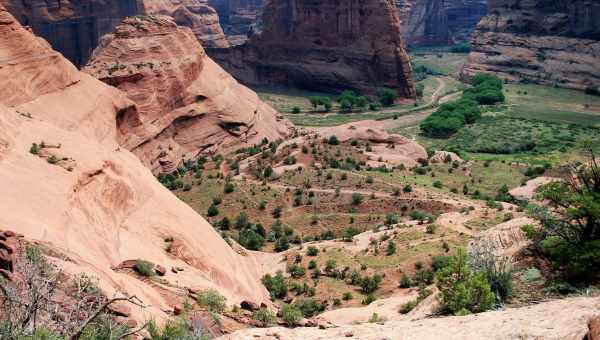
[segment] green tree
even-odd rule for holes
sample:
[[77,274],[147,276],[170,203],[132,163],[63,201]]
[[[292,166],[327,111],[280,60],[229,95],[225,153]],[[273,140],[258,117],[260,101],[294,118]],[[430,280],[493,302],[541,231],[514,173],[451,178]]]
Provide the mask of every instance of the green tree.
[[380,90],[378,94],[380,102],[383,106],[392,106],[397,98],[397,92],[391,89],[385,88]]
[[450,264],[437,272],[438,287],[441,293],[441,301],[444,307],[453,314],[461,315],[486,311],[490,308],[495,300],[495,297],[487,280],[485,273],[481,272],[476,273],[472,273],[467,260],[467,255],[464,249],[459,248],[457,253],[450,262]]

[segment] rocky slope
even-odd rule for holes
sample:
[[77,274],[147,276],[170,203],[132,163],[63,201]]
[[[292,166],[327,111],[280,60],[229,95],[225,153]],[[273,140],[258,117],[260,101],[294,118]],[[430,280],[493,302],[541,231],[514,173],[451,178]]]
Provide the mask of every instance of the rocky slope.
[[274,140],[285,137],[290,133],[291,124],[271,107],[261,101],[253,91],[241,85],[208,57],[188,27],[179,27],[167,16],[127,18],[116,30],[114,34],[105,37],[84,71],[108,84],[115,86],[125,92],[129,98],[137,104],[138,112],[125,112],[118,117],[119,140],[122,146],[132,151],[150,168],[156,173],[173,171],[182,160],[195,159],[201,154],[230,151],[260,142],[264,138]]
[[483,18],[477,28],[472,41],[473,49],[463,73],[467,76],[480,72],[493,72],[510,81],[524,81],[580,89],[596,84],[600,84],[600,69],[597,64],[600,59],[600,2],[581,0],[569,1],[533,0],[523,1],[494,0],[489,2],[490,14]]
[[112,31],[115,26],[127,16],[134,15],[142,12],[143,4],[138,0],[85,0],[81,1],[63,0],[59,1],[45,0],[0,0],[0,4],[6,7],[19,21],[23,25],[30,26],[36,34],[44,38],[57,50],[73,63],[78,66],[85,64],[94,48],[96,47],[101,36]]
[[221,24],[226,34],[228,39],[232,44],[237,45],[244,43],[252,32],[260,29],[260,20],[265,0],[210,0],[210,4],[216,9],[219,14]]
[[253,338],[286,340],[299,339],[379,339],[383,336],[387,339],[445,339],[449,338],[468,339],[583,339],[588,331],[588,321],[599,314],[600,306],[600,298],[572,298],[548,302],[526,307],[487,312],[475,315],[400,321],[392,321],[381,324],[366,323],[358,325],[337,327],[323,330],[315,328],[301,328],[289,329],[283,328],[251,329],[240,331],[223,337],[220,339],[249,339]]
[[[53,260],[68,274],[87,273],[97,277],[107,295],[136,295],[149,307],[145,309],[131,308],[132,317],[141,321],[149,314],[158,321],[173,312],[173,307],[187,297],[189,291],[213,287],[225,295],[231,305],[242,300],[268,301],[268,294],[260,282],[260,266],[252,255],[242,256],[233,251],[205,220],[164,188],[134,154],[119,146],[118,117],[135,115],[136,107],[124,94],[77,69],[46,43],[21,26],[4,8],[0,6],[0,184],[2,188],[0,226],[21,233],[29,239],[38,241],[58,256]],[[144,280],[130,273],[117,270],[122,262],[137,259],[148,260],[167,269],[160,280]],[[172,238],[174,246],[170,253],[166,251],[165,238]],[[168,271],[173,267],[180,267],[183,271]],[[212,74],[216,83],[221,74]],[[224,93],[230,95],[232,89],[224,88]]]
[[143,0],[146,14],[158,14],[171,16],[179,26],[185,26],[190,28],[204,47],[211,48],[222,48],[229,47],[229,43],[226,38],[220,23],[218,15],[214,8],[209,5],[207,0]]
[[326,0],[318,2],[306,0],[268,1],[263,12],[263,34],[253,36],[246,44],[232,49],[210,50],[210,54],[227,70],[243,82],[251,84],[285,84],[298,87],[330,91],[354,89],[364,93],[373,93],[382,87],[394,88],[402,98],[415,98],[415,89],[410,65],[400,34],[400,22],[393,4],[389,0],[347,1]]

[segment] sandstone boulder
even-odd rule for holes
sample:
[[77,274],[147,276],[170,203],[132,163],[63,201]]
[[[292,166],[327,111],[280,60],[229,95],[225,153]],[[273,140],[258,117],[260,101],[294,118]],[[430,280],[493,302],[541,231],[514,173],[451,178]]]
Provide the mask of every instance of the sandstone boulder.
[[103,81],[124,91],[137,105],[138,111],[123,112],[117,119],[120,144],[133,152],[155,173],[173,171],[183,160],[194,159],[203,154],[218,152],[227,152],[257,143],[264,138],[274,140],[290,135],[292,125],[271,107],[260,100],[255,92],[241,85],[208,57],[189,28],[177,26],[171,18],[162,16],[127,18],[116,30],[114,34],[105,37],[84,71]]

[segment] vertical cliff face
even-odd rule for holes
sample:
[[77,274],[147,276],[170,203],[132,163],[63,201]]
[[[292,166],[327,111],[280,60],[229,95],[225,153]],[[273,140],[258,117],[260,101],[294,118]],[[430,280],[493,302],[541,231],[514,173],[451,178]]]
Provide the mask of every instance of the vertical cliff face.
[[525,81],[580,89],[592,85],[600,85],[600,3],[596,1],[584,0],[563,1],[541,0],[490,0],[489,14],[482,19],[475,32],[472,42],[473,48],[463,74],[469,76],[478,72],[493,72],[510,81]]
[[241,81],[252,84],[285,84],[305,88],[332,91],[355,89],[364,93],[373,93],[382,87],[394,88],[401,97],[414,98],[415,92],[410,63],[404,48],[400,32],[400,23],[394,4],[389,0],[350,0],[346,1],[328,0],[321,1],[301,0],[280,1],[272,0],[267,2],[263,15],[263,32],[254,36],[243,46],[226,50],[210,50],[211,55],[232,74]]
[[464,42],[468,41],[472,32],[481,18],[486,13],[487,7],[487,0],[394,0],[402,22],[402,33],[407,45],[414,46],[435,45]]
[[197,158],[201,154],[229,151],[258,143],[264,138],[274,140],[288,136],[292,125],[272,108],[260,100],[254,92],[240,84],[209,58],[189,28],[177,26],[168,16],[130,17],[115,29],[115,33],[104,38],[84,71],[106,83],[117,87],[127,94],[129,98],[137,104],[138,111],[125,113],[118,117],[119,139],[121,145],[134,152],[144,164],[156,173],[173,171],[184,160]]
[[125,17],[139,13],[143,8],[138,0],[90,0],[74,1],[66,0],[62,1],[54,0],[0,0],[0,4],[4,5],[17,19],[22,24],[31,27],[36,34],[44,38],[57,50],[77,66],[82,65],[86,62],[102,35],[111,32],[118,23]]
[[231,43],[237,45],[244,43],[247,40],[249,32],[255,31],[260,29],[260,19],[265,2],[265,0],[209,0],[210,4],[216,9],[219,14],[220,20],[226,35]]

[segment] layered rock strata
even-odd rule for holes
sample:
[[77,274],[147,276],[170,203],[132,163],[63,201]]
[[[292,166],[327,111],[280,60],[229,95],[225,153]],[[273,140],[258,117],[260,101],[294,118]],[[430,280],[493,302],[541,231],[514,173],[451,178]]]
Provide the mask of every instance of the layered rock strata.
[[334,91],[352,89],[372,95],[381,87],[394,88],[402,98],[415,98],[415,89],[409,59],[404,49],[400,31],[400,23],[394,4],[387,0],[352,0],[346,1],[326,0],[318,2],[306,0],[280,1],[267,1],[263,14],[263,32],[253,36],[244,45],[229,49],[212,49],[208,52],[227,70],[238,79],[247,84],[281,84],[317,90]]
[[195,159],[201,155],[230,151],[257,143],[263,139],[274,140],[288,136],[292,125],[271,107],[260,100],[255,92],[241,85],[208,57],[190,29],[186,27],[178,27],[171,18],[162,16],[128,18],[117,28],[114,34],[105,37],[84,71],[106,83],[122,90],[137,106],[137,111],[122,112],[117,118],[120,145],[134,152],[154,173],[173,171],[184,160]]
[[[62,255],[52,259],[68,275],[84,273],[98,278],[100,286],[107,296],[138,296],[148,308],[131,308],[132,317],[142,323],[150,319],[163,320],[188,296],[188,292],[214,288],[226,296],[230,305],[245,300],[269,303],[268,294],[260,282],[263,273],[258,270],[260,266],[251,255],[243,256],[236,253],[206,221],[162,186],[136,156],[120,146],[119,117],[135,116],[136,106],[124,93],[78,70],[44,41],[25,29],[0,5],[0,184],[2,188],[0,225],[41,244],[53,253]],[[142,259],[169,268],[184,268],[180,273],[166,272],[160,281],[151,281],[112,269],[124,261]],[[178,243],[177,252],[170,253],[165,250],[165,241],[167,237]]]
[[523,81],[579,89],[600,84],[600,5],[597,1],[581,0],[568,1],[532,0],[494,0],[489,3],[489,14],[480,21],[472,40],[472,52],[463,73],[467,77],[479,72],[492,72],[509,81]]
[[216,9],[219,14],[220,21],[228,40],[235,45],[243,44],[248,38],[248,36],[261,29],[261,16],[265,0],[210,0],[210,4]]

